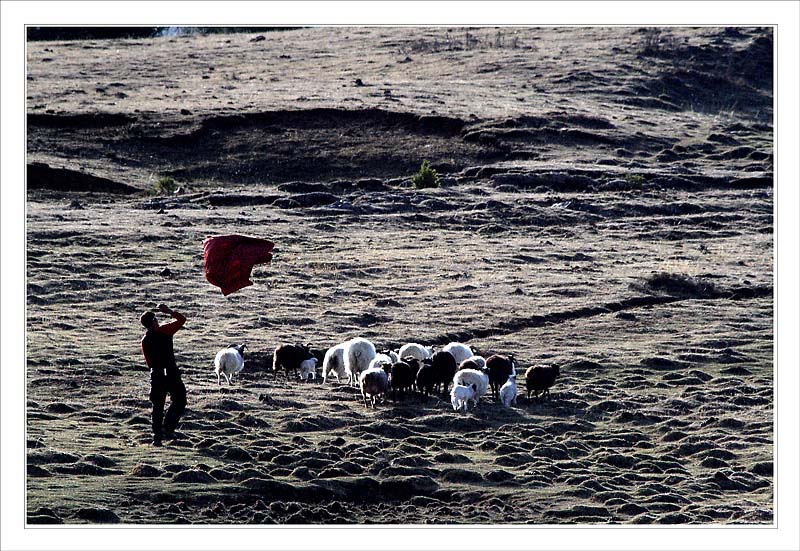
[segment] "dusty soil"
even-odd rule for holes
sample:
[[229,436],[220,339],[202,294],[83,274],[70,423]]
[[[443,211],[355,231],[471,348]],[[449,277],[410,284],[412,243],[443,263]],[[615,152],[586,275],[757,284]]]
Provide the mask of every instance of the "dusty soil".
[[[773,259],[772,34],[764,29],[681,28],[655,33],[632,28],[406,29],[386,28],[306,28],[257,37],[246,34],[28,44],[27,359],[28,523],[771,523],[773,519]],[[367,411],[355,390],[339,383],[302,383],[276,378],[267,370],[272,350],[280,342],[310,342],[321,351],[357,334],[384,348],[412,341],[438,345],[457,339],[489,352],[513,352],[521,370],[536,363],[559,364],[562,373],[549,400],[525,400],[510,410],[486,398],[470,414],[455,414],[447,401],[417,395]],[[157,302],[167,302],[190,318],[174,341],[190,397],[179,439],[159,450],[149,445],[148,375],[140,353],[138,315]],[[254,269],[254,285],[226,298],[204,280],[201,241],[206,235],[242,232],[276,241],[273,264]],[[243,340],[252,350],[240,381],[218,388],[211,364],[220,346]],[[443,178],[439,189],[414,190],[409,177],[428,158]],[[181,194],[155,196],[152,185],[166,175],[179,182]]]

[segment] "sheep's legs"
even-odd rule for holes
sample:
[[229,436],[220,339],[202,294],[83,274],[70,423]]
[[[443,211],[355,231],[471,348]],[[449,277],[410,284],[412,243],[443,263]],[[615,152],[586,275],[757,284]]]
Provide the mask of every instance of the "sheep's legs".
[[231,384],[231,379],[225,371],[222,371],[222,375],[226,378],[226,380],[230,386]]

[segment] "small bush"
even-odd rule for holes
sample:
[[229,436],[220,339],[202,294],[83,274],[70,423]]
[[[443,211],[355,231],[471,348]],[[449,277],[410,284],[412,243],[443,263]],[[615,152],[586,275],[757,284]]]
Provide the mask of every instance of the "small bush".
[[642,185],[645,181],[644,177],[639,174],[628,174],[625,179],[628,184],[635,185]]
[[661,30],[657,28],[646,28],[642,30],[643,37],[641,41],[639,53],[645,56],[654,56],[667,55],[673,53],[677,46],[677,40],[672,34],[668,33],[662,34]]
[[420,189],[424,188],[439,187],[440,183],[439,177],[437,171],[431,167],[428,161],[424,160],[421,165],[420,169],[416,174],[412,176],[412,183],[414,187]]
[[158,195],[162,195],[173,194],[177,187],[177,183],[172,177],[166,176],[161,178],[154,184],[153,189],[154,193]]
[[678,297],[691,298],[717,298],[721,293],[712,282],[702,278],[681,274],[662,272],[658,272],[644,278],[643,284],[633,286],[639,290]]

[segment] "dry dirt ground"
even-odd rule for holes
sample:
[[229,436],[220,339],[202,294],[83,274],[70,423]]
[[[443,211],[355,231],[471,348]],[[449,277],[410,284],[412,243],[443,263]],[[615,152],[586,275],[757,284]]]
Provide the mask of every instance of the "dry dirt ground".
[[[285,32],[123,40],[27,43],[27,506],[29,523],[771,523],[773,519],[773,258],[772,33],[763,29],[505,28],[305,28]],[[418,396],[366,410],[355,390],[343,384],[285,381],[267,370],[272,350],[280,342],[310,342],[321,351],[357,334],[383,348],[413,341],[437,345],[460,339],[486,352],[514,352],[521,371],[536,363],[558,364],[562,371],[549,400],[521,400],[510,410],[486,398],[469,414],[454,413],[447,401]],[[139,348],[139,314],[164,301],[190,318],[174,340],[190,398],[179,439],[161,449],[150,447],[148,377]],[[241,233],[275,240],[275,259],[252,274],[255,284],[226,298],[204,280],[201,241],[207,235]],[[218,388],[211,364],[220,346],[241,340],[253,351],[239,381]],[[424,158],[441,172],[441,188],[416,190],[409,180]],[[182,187],[180,195],[154,196],[153,184],[169,175]]]

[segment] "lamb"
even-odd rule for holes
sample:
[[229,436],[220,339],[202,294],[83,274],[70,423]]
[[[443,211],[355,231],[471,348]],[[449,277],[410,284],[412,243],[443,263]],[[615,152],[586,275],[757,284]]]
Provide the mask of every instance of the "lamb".
[[386,393],[388,389],[388,377],[383,368],[369,368],[361,372],[359,378],[359,382],[361,393],[365,403],[365,407],[369,407],[367,400],[367,396],[369,395],[372,408],[374,408],[378,398]]
[[470,398],[476,406],[481,396],[486,394],[489,383],[489,379],[487,375],[480,370],[468,369],[457,371],[453,379],[454,385],[467,386],[475,385],[475,393],[473,398]]
[[[457,371],[457,364],[452,354],[445,351],[439,351],[434,354],[431,359],[431,365],[433,372],[433,376],[434,386],[436,390],[441,392],[446,395],[449,384]],[[439,388],[441,384],[441,389]]]
[[510,407],[512,403],[516,405],[517,394],[516,377],[516,373],[509,376],[507,381],[500,389],[499,394],[500,400],[505,407]]
[[306,381],[311,379],[316,380],[316,365],[317,361],[318,361],[316,357],[312,357],[312,358],[302,361],[300,365],[300,378]]
[[513,355],[505,355],[495,354],[486,359],[486,365],[489,372],[489,379],[492,392],[492,396],[497,402],[499,389],[515,371],[516,364]]
[[363,371],[367,369],[370,363],[376,355],[376,351],[374,346],[371,342],[363,338],[357,337],[350,340],[345,343],[344,358],[344,368],[348,378],[348,384],[357,385],[359,380],[359,374]]
[[229,385],[231,385],[234,375],[242,371],[244,366],[244,351],[247,345],[243,343],[240,345],[231,345],[226,348],[221,350],[216,354],[214,362],[215,366],[215,370],[218,380],[218,385],[222,385],[220,376],[224,375]]
[[276,375],[281,368],[285,370],[286,377],[288,381],[290,371],[294,371],[296,376],[300,377],[301,364],[305,361],[314,358],[313,354],[309,351],[310,345],[292,344],[281,344],[275,349],[273,357],[273,371]]
[[345,343],[342,343],[329,349],[326,353],[323,360],[322,369],[323,384],[326,383],[328,376],[335,375],[339,383],[345,375],[344,360]]
[[425,360],[433,356],[433,350],[416,343],[408,343],[400,348],[398,355],[400,359],[405,360],[406,356],[411,356],[420,360]]
[[373,368],[378,367],[382,368],[383,366],[388,364],[390,367],[394,363],[391,358],[391,357],[383,353],[379,353],[371,360],[368,366],[368,370]]
[[451,392],[451,401],[454,411],[457,411],[463,407],[464,411],[468,412],[469,401],[474,399],[477,387],[475,383],[468,386],[455,384]]
[[538,365],[527,368],[525,375],[527,393],[527,397],[529,401],[531,393],[537,398],[541,392],[542,399],[545,395],[550,396],[550,389],[553,385],[560,374],[560,369],[558,365],[552,366],[542,365]]
[[448,352],[452,354],[455,360],[457,365],[459,364],[468,358],[474,355],[474,353],[472,349],[466,345],[460,343],[452,342],[444,346],[442,350]]
[[410,390],[414,386],[416,375],[416,371],[406,362],[400,361],[394,363],[391,367],[389,375],[389,385],[393,393],[392,399],[396,402],[397,392],[399,390],[402,399],[406,390]]

